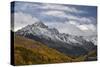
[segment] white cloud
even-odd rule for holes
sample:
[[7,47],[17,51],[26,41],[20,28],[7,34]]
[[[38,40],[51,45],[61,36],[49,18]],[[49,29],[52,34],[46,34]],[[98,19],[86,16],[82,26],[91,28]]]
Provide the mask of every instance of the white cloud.
[[82,25],[80,25],[77,27],[81,30],[85,31],[89,30],[86,26]]
[[45,24],[49,26],[49,27],[53,27],[57,28],[60,33],[66,33],[74,35],[76,35],[81,36],[79,35],[83,36],[87,36],[96,35],[96,26],[92,24],[83,24],[81,25],[76,22],[72,21],[68,21],[70,22],[60,23],[56,22],[52,23],[49,22]]
[[43,4],[45,5],[40,7],[43,9],[51,9],[63,11],[74,13],[88,13],[84,11],[83,11],[71,6],[64,6],[61,4],[62,5],[52,4]]
[[42,14],[51,16],[60,17],[66,17],[66,14],[62,11],[58,11],[52,10],[54,11],[50,11],[42,12]]
[[53,23],[52,23],[45,24],[49,26],[49,27],[53,27],[57,28],[60,33],[66,33],[74,35],[83,35],[85,33],[77,27],[75,27],[77,26],[69,23],[59,23],[55,22]]
[[92,24],[86,24],[88,25],[84,24],[82,25],[77,26],[78,28],[84,31],[89,31],[90,29],[91,32],[95,32],[96,31],[96,27]]
[[74,21],[69,21],[70,24],[74,25],[80,29],[80,30],[84,31],[88,31],[89,30],[93,32],[97,31],[96,30],[96,26],[93,24],[79,24],[78,22]]
[[75,21],[73,22],[77,21],[78,23],[85,24],[89,24],[97,22],[95,21],[97,20],[93,17],[87,17],[81,16],[77,16],[70,14],[64,14],[67,15],[63,17],[65,17],[71,21]]
[[[68,21],[63,23],[53,22],[54,23],[50,22],[43,22],[50,27],[54,27],[58,29],[60,33],[66,33],[74,35],[93,35],[97,33],[95,33],[96,31],[96,26],[95,26],[92,24],[81,24],[80,26],[79,22],[71,20]],[[13,31],[16,31],[21,28],[27,25],[35,23],[35,22],[39,22],[40,21],[36,18],[33,18],[31,15],[20,12],[16,12],[15,14],[14,12],[14,20],[15,30]],[[55,13],[57,13],[56,11]],[[59,11],[58,13],[60,13]]]
[[27,25],[32,24],[39,21],[37,18],[33,18],[31,15],[20,12],[16,12],[15,14],[14,12],[14,31],[15,31]]
[[74,7],[75,6],[66,5],[66,6],[62,4],[54,4],[44,3],[38,4],[40,3],[22,3],[19,2],[15,3],[15,6],[19,6],[16,8],[23,10],[23,11],[27,9],[28,8],[35,9],[33,8],[45,9],[49,9],[56,10],[69,12],[74,13],[88,13],[85,11],[83,11],[79,9]]
[[45,13],[45,11],[41,13],[44,15],[55,16],[56,17],[68,19],[69,21],[73,21],[76,22],[76,21],[81,24],[89,24],[97,22],[95,21],[97,20],[93,17],[88,17],[80,16],[76,16],[72,14],[67,13],[69,14],[64,13],[66,12],[54,10],[49,10],[51,11],[46,11]]
[[67,14],[62,11],[48,11],[43,13],[45,16],[45,14],[51,16],[60,17],[61,18],[65,18],[69,20],[62,23],[63,22],[59,23],[61,22],[52,22],[52,23],[50,22],[46,25],[50,26],[55,27],[59,30],[59,32],[63,33],[67,33],[75,35],[87,35],[85,36],[90,35],[95,35],[96,33],[96,26],[92,24],[97,21],[96,20],[96,19],[92,17],[86,17],[80,16],[76,16],[72,14]]
[[[71,20],[68,22],[73,25],[79,25],[78,22]],[[67,23],[67,22],[66,21],[66,23]]]

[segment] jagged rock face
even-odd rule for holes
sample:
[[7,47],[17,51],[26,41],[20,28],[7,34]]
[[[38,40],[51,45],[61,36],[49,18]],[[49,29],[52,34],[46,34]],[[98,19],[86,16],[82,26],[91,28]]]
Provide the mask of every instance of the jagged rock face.
[[37,23],[32,24],[32,26],[37,26],[43,28],[48,28],[48,26],[47,26],[41,22],[37,22]]
[[75,56],[83,55],[90,51],[94,49],[95,47],[94,43],[91,42],[93,41],[87,40],[83,37],[81,36],[76,36],[63,33],[59,33],[59,32],[58,30],[54,28],[50,28],[41,22],[37,22],[39,23],[35,23],[31,25],[29,25],[17,31],[16,34],[19,35],[32,39],[39,41],[43,43],[48,46],[48,47],[53,48],[63,53],[69,55],[67,54]]

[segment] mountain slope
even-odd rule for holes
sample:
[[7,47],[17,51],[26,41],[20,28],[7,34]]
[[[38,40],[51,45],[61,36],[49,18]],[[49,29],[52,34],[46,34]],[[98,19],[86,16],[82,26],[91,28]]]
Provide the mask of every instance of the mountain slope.
[[14,38],[14,49],[15,63],[13,64],[18,65],[22,65],[33,64],[37,64],[52,63],[59,63],[66,62],[70,62],[73,60],[71,58],[59,52],[58,51],[51,48],[49,48],[43,44],[37,41],[28,39],[27,38],[15,35]]
[[78,56],[88,54],[88,52],[93,51],[91,50],[95,50],[95,44],[94,46],[93,42],[85,40],[86,39],[81,36],[76,36],[63,33],[59,33],[59,32],[58,30],[54,28],[50,28],[41,22],[36,22],[38,23],[35,23],[31,25],[29,25],[17,31],[16,34],[22,36],[35,40],[45,44],[47,46],[54,49],[58,50],[58,51],[67,55],[69,55]]

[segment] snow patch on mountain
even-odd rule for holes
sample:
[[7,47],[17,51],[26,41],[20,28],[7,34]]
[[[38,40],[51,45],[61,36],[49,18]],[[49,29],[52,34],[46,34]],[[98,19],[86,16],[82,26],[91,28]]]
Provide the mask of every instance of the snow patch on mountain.
[[55,28],[50,28],[41,22],[37,22],[31,25],[29,25],[25,27],[20,30],[17,31],[18,34],[23,34],[24,35],[28,34],[32,34],[36,36],[43,37],[47,39],[49,38],[54,41],[57,41],[71,44],[72,43],[78,44],[77,43],[81,45],[82,45],[82,41],[88,41],[89,42],[90,41],[94,43],[96,46],[97,43],[95,38],[97,37],[94,38],[88,37],[79,36],[81,37],[73,35],[71,35],[63,33],[59,33],[59,31]]

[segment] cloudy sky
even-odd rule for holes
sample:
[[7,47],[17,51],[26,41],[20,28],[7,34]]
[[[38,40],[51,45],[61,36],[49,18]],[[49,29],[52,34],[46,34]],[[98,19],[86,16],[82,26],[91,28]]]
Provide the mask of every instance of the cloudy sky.
[[97,7],[95,6],[90,6],[74,5],[58,4],[41,3],[38,3],[34,2],[36,3],[26,2],[13,2],[11,8],[11,12],[14,17],[14,30],[17,31],[17,30],[22,28],[23,27],[28,25],[29,24],[33,24],[33,23],[41,21],[46,25],[50,27],[54,27],[58,29],[60,33],[66,33],[76,35],[86,35],[84,36],[92,35],[96,35],[97,33]]

